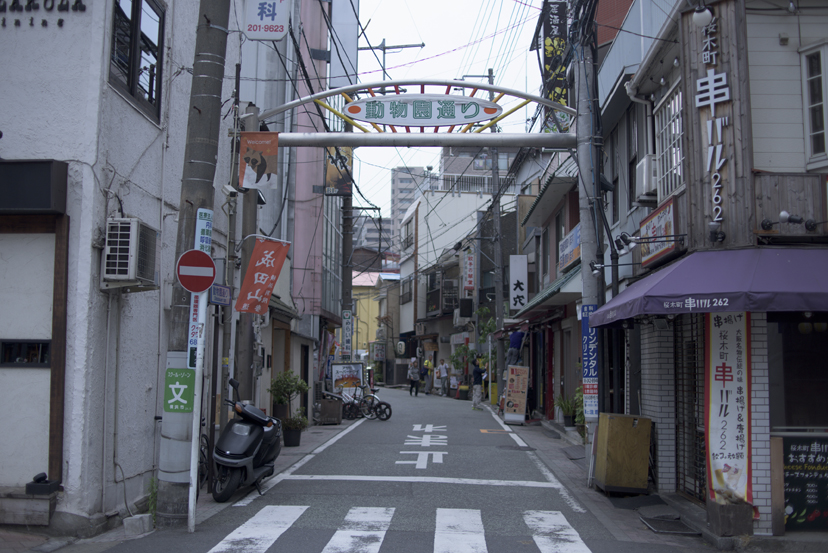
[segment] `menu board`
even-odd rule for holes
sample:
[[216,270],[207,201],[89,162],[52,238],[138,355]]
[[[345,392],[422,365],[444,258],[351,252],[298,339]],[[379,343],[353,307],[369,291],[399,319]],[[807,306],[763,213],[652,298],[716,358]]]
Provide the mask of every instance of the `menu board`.
[[504,421],[522,424],[525,420],[528,388],[529,368],[520,366],[508,366],[505,385]]
[[825,531],[828,527],[828,436],[820,437],[783,437],[785,497],[785,530],[814,530]]

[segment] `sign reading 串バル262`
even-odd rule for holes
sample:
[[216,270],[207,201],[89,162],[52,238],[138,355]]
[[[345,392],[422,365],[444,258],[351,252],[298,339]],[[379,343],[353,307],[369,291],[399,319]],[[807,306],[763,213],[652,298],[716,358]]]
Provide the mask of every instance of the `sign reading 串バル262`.
[[433,94],[400,94],[381,97],[365,98],[348,104],[345,111],[348,116],[354,119],[371,123],[404,126],[443,126],[460,125],[493,119],[502,113],[502,108],[493,102],[464,96]]

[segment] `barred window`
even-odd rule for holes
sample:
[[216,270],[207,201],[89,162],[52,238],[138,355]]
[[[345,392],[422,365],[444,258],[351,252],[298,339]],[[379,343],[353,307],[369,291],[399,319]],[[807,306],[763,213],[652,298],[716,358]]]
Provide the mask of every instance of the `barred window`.
[[658,174],[658,193],[659,201],[669,196],[676,190],[685,184],[682,165],[684,157],[681,144],[683,132],[682,111],[682,99],[680,87],[676,86],[664,99],[655,111],[656,141],[656,154]]

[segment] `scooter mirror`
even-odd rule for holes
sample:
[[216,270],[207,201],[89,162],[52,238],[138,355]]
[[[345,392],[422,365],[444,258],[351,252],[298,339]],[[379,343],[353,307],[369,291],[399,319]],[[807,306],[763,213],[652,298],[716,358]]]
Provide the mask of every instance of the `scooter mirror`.
[[230,385],[233,389],[238,390],[239,384],[239,382],[232,378],[231,379],[230,377],[229,382]]

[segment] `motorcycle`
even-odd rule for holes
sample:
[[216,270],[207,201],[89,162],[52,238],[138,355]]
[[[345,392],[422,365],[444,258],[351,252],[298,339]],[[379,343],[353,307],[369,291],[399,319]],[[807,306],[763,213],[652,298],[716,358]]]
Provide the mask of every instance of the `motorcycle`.
[[228,399],[224,402],[232,407],[237,416],[228,423],[217,440],[213,453],[213,458],[217,468],[213,486],[212,495],[216,502],[227,502],[239,487],[254,485],[261,495],[261,482],[275,473],[275,461],[281,450],[282,425],[280,420],[266,415],[263,411],[253,406],[243,404],[238,398],[238,382],[231,378],[229,382],[235,393],[236,400]]

